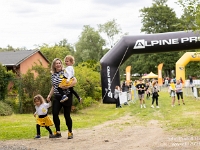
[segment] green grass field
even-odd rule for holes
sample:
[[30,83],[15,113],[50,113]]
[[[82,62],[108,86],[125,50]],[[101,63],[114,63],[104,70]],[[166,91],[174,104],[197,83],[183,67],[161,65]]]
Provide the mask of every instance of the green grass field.
[[[176,106],[171,108],[171,98],[167,92],[164,90],[159,93],[159,104],[160,108],[150,108],[151,104],[151,100],[146,100],[146,104],[147,108],[141,110],[138,99],[135,104],[130,103],[130,106],[126,105],[119,109],[115,109],[115,104],[98,104],[86,109],[80,111],[76,113],[72,113],[73,125],[73,129],[84,128],[88,128],[102,123],[109,120],[114,120],[120,117],[124,116],[128,114],[133,117],[134,122],[140,125],[144,125],[150,120],[158,120],[162,128],[167,131],[177,135],[183,135],[200,136],[200,101],[192,97],[184,97],[186,105],[182,105],[178,106],[176,101]],[[11,116],[0,116],[0,130],[1,128],[0,140],[19,139],[29,139],[34,137],[36,133],[35,123],[35,119],[32,114],[14,114]],[[66,131],[66,128],[64,118],[62,114],[60,114],[61,124],[61,131]],[[45,128],[41,128],[41,136],[49,135]],[[55,132],[54,126],[50,127]],[[52,118],[51,113],[50,116]]]

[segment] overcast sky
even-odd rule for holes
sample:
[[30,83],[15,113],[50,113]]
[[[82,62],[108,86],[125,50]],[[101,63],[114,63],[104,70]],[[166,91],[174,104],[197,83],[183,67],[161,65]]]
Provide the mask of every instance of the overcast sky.
[[[15,48],[20,47],[18,48],[25,47],[28,49],[33,49],[37,47],[36,45],[41,45],[44,43],[51,45],[53,45],[64,39],[67,39],[69,43],[73,44],[78,41],[78,37],[83,30],[83,25],[89,25],[97,30],[97,24],[103,24],[116,18],[116,22],[120,25],[123,33],[127,32],[131,35],[145,34],[139,32],[142,26],[139,11],[142,8],[151,6],[153,0],[0,0],[0,16],[1,20],[0,29],[0,47],[4,48],[10,45]],[[174,9],[177,15],[180,16],[181,14],[181,10],[179,6],[174,2],[177,0],[168,0],[168,6]]]

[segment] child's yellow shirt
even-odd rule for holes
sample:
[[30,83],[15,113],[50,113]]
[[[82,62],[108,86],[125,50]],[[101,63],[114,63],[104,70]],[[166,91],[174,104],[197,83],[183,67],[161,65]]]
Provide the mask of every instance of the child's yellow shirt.
[[175,84],[173,83],[170,84],[172,90],[176,91],[175,90]]

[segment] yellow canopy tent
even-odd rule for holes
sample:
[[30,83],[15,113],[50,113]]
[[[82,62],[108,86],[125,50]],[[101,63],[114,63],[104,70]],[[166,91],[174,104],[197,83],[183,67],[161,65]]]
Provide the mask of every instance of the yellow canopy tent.
[[157,75],[152,72],[151,71],[148,75],[141,77],[144,78],[158,78],[158,75]]

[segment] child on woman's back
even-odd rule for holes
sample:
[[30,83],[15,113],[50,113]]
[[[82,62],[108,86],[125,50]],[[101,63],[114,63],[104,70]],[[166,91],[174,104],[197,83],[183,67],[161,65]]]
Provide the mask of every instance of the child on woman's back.
[[39,94],[35,96],[33,100],[35,106],[36,112],[35,111],[34,116],[35,118],[37,114],[38,115],[37,120],[36,128],[37,132],[37,136],[36,134],[35,138],[39,138],[41,137],[40,132],[40,126],[45,127],[49,132],[49,138],[53,138],[52,130],[51,130],[49,126],[52,126],[53,124],[52,120],[50,118],[47,114],[48,113],[48,109],[51,105],[51,101],[48,103],[45,102],[44,98],[40,95]]
[[[73,65],[75,62],[75,60],[73,56],[69,55],[67,55],[64,60],[67,67],[65,68],[64,73],[64,77],[63,75],[62,80],[60,84],[59,85],[58,90],[59,92],[62,96],[62,98],[60,102],[64,102],[64,101],[68,100],[67,94],[69,93],[64,93],[63,89],[60,87],[65,86],[70,86],[72,82],[74,79],[74,73],[75,75]],[[70,87],[68,91],[68,92],[72,92],[77,98],[80,101],[78,102],[82,102],[82,100],[78,94],[77,95],[76,91],[74,91],[73,87]]]

